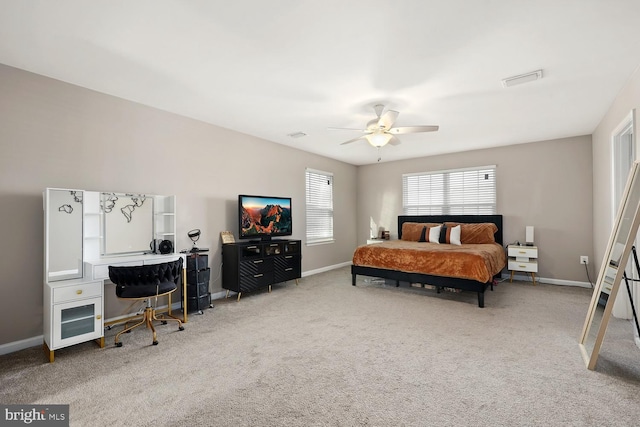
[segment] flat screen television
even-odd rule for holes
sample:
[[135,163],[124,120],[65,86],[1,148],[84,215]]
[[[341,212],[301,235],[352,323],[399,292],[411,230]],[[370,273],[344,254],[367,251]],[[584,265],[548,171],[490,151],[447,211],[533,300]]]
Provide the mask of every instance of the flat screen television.
[[248,239],[271,240],[272,237],[283,236],[290,236],[292,232],[291,198],[248,195],[239,195],[238,208],[239,206],[239,239]]

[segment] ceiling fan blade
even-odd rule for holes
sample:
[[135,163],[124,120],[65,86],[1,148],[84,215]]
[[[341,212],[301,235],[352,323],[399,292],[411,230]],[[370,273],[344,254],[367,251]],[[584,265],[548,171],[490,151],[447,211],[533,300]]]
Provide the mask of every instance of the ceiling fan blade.
[[389,129],[388,132],[395,134],[405,134],[412,133],[429,132],[438,131],[439,126],[435,125],[433,126],[416,126],[398,127]]
[[349,144],[355,142],[359,140],[364,140],[365,137],[364,136],[360,136],[360,137],[355,138],[344,142],[339,145],[344,145]]
[[381,116],[378,122],[378,126],[387,130],[391,128],[395,122],[399,114],[399,112],[392,110],[388,110]]
[[401,142],[399,139],[394,136],[392,136],[388,143],[390,145],[398,146]]
[[331,127],[327,127],[327,130],[336,131],[340,131],[345,130],[352,131],[367,132],[369,131],[365,129],[355,128],[347,128]]

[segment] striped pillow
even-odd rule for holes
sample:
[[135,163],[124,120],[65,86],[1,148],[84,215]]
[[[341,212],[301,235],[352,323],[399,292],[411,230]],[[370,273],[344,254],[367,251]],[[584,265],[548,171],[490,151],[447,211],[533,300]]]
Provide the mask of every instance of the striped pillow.
[[443,225],[439,235],[439,243],[443,243],[457,245],[461,245],[460,237],[461,233],[461,229],[460,225],[454,226],[453,227],[449,226]]

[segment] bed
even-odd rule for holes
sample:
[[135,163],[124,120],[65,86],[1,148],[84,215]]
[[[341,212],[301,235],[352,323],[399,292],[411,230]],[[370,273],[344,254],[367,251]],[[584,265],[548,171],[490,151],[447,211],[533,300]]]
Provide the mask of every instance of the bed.
[[[360,246],[355,250],[351,269],[352,277],[352,285],[356,286],[356,276],[360,275],[395,280],[397,286],[402,282],[417,283],[434,286],[438,293],[444,288],[476,292],[478,297],[478,307],[484,307],[484,293],[487,288],[493,290],[494,280],[499,276],[506,265],[506,256],[503,246],[502,215],[429,215],[425,216],[398,216],[398,240]],[[459,224],[462,229],[461,244],[439,244],[424,242],[425,234],[429,235],[429,231],[440,224],[447,224],[449,231]],[[490,242],[486,236],[492,232],[494,242]],[[476,236],[476,230],[481,230],[481,238]]]

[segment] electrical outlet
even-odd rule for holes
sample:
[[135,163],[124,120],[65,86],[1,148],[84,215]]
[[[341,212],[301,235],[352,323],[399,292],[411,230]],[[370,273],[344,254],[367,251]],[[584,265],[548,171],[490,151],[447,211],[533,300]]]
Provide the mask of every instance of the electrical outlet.
[[588,256],[580,256],[580,264],[587,264],[589,263]]

